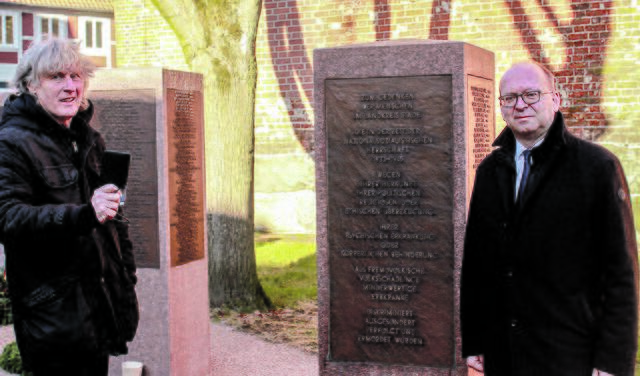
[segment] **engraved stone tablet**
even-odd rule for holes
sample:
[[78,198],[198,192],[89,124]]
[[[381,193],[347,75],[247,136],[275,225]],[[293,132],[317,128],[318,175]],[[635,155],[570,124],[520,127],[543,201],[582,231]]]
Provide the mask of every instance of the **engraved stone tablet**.
[[333,360],[364,361],[449,367],[453,365],[453,293],[452,200],[453,188],[451,176],[452,155],[451,76],[418,76],[409,77],[327,80],[325,85],[327,135],[328,139],[329,225],[328,229],[331,291],[330,342]]
[[129,346],[129,354],[111,359],[111,368],[119,371],[121,362],[128,360],[141,361],[145,366],[145,375],[206,375],[210,370],[210,329],[208,295],[208,273],[205,225],[203,87],[201,75],[155,68],[97,70],[89,97],[94,102],[96,111],[92,123],[103,134],[109,149],[130,153],[132,157],[124,212],[130,221],[130,237],[133,243],[137,266],[138,282],[136,286],[140,309],[140,322],[136,336]]
[[473,170],[489,151],[493,137],[494,65],[492,53],[461,42],[412,40],[374,43],[316,50],[314,54],[317,228],[320,375],[421,375],[436,376],[467,375],[467,368],[461,353],[459,310],[460,271],[468,197],[473,181]]
[[467,130],[468,132],[467,139],[472,141],[471,145],[468,149],[468,158],[467,175],[468,185],[471,186],[475,179],[475,171],[481,162],[492,150],[493,137],[494,133],[493,127],[494,105],[495,100],[494,93],[493,80],[485,79],[480,77],[468,76],[467,83],[467,113],[469,118]]
[[204,174],[202,152],[200,147],[203,136],[203,121],[202,92],[167,89],[167,112],[168,118],[167,125],[169,144],[169,184],[171,243],[171,266],[181,265],[204,257],[204,213],[203,209],[204,181]]
[[160,268],[158,237],[158,210],[148,210],[157,206],[158,200],[157,185],[158,181],[156,159],[148,157],[155,155],[156,143],[155,135],[156,121],[155,111],[156,103],[153,90],[141,89],[139,90],[93,90],[90,95],[96,111],[90,124],[103,135],[108,149],[130,152],[132,159],[128,183],[126,189],[127,197],[134,198],[125,201],[126,214],[130,221],[129,232],[133,246],[137,267],[142,268]]

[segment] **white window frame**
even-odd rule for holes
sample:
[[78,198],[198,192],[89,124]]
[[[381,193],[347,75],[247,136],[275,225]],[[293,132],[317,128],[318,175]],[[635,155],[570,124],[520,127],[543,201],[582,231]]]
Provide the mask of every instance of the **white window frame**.
[[[80,16],[78,19],[78,37],[81,42],[81,53],[92,56],[104,56],[110,59],[111,51],[111,20],[107,18]],[[102,47],[95,47],[96,25],[98,22],[102,23],[102,41],[101,39]],[[92,35],[94,39],[91,47],[88,47],[86,38],[87,32],[86,28],[88,23],[90,23],[92,28]]]
[[[67,15],[55,14],[37,14],[34,20],[35,41],[41,41],[43,38],[42,23],[42,19],[48,19],[49,29],[51,31],[52,21],[54,19],[59,19],[61,26],[60,33],[56,36],[62,38],[67,38],[68,34],[69,23]],[[45,33],[49,36],[53,36],[49,33]]]
[[[21,18],[18,12],[4,10],[0,10],[0,27],[3,31],[0,35],[0,50],[14,50],[20,48],[20,42]],[[7,43],[3,37],[6,35],[5,30],[5,21],[7,17],[13,17],[13,43]]]

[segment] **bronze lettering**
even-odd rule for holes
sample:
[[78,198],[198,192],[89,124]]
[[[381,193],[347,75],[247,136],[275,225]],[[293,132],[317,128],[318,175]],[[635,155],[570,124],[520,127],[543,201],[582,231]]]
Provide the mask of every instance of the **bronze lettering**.
[[[326,84],[327,163],[329,187],[329,218],[330,278],[339,288],[331,292],[330,352],[335,360],[356,361],[388,361],[419,365],[434,364],[434,359],[444,359],[453,351],[450,343],[426,352],[417,350],[432,338],[444,338],[453,332],[452,311],[445,316],[433,310],[432,306],[453,307],[452,269],[443,265],[452,263],[452,158],[451,76],[427,76],[422,77],[331,80]],[[361,318],[361,323],[341,319],[347,316]],[[435,326],[429,325],[435,320],[439,323]]]
[[473,167],[474,171],[478,167],[483,158],[491,151],[492,135],[490,129],[490,116],[493,112],[491,102],[493,99],[492,90],[483,87],[471,86],[471,109],[470,113],[473,127],[473,158],[474,156]]
[[171,265],[176,266],[204,258],[204,221],[205,217],[203,203],[204,199],[203,160],[203,153],[201,144],[203,133],[202,93],[182,90],[167,89],[168,123],[167,127],[169,143],[169,191],[170,203]]

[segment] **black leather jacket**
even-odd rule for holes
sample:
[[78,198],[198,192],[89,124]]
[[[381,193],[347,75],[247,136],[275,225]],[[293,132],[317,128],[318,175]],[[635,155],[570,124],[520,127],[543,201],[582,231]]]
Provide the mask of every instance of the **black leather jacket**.
[[[10,96],[5,103],[0,129],[0,242],[5,245],[7,277],[15,315],[17,339],[20,349],[29,352],[28,333],[21,333],[22,324],[28,320],[29,312],[22,304],[39,289],[71,276],[79,281],[87,304],[83,306],[90,318],[88,335],[96,346],[93,350],[115,354],[126,353],[126,341],[132,340],[138,320],[137,303],[133,287],[136,283],[135,266],[127,224],[116,221],[109,221],[102,225],[98,222],[90,201],[95,189],[107,183],[101,180],[101,160],[105,147],[103,138],[87,124],[93,115],[93,106],[75,115],[70,128],[58,125],[30,95]],[[27,358],[39,359],[40,354],[27,354]],[[63,342],[54,347],[65,348]]]

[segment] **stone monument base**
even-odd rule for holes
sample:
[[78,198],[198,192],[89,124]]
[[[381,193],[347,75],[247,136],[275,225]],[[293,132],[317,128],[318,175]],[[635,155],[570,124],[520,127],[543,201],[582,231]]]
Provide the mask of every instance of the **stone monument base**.
[[92,81],[89,96],[96,108],[92,125],[102,133],[109,149],[129,152],[132,156],[125,209],[130,222],[130,237],[133,241],[138,271],[137,291],[140,305],[140,325],[128,355],[112,359],[110,375],[120,375],[123,361],[138,361],[144,364],[145,376],[167,375],[178,376],[208,375],[211,368],[207,256],[206,251],[204,179],[202,77],[197,74],[153,68],[99,70]]
[[475,167],[490,150],[494,132],[494,58],[491,52],[462,42],[413,40],[374,43],[316,50],[314,54],[317,226],[319,329],[319,359],[321,375],[467,375],[467,366],[461,355],[459,308],[460,270],[467,208]]

